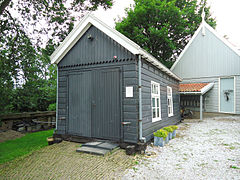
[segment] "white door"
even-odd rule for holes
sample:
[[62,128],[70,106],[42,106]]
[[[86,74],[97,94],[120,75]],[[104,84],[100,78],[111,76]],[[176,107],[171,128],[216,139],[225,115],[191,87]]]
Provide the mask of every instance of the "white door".
[[234,82],[234,78],[232,77],[228,78],[220,78],[220,112],[233,113],[234,113]]

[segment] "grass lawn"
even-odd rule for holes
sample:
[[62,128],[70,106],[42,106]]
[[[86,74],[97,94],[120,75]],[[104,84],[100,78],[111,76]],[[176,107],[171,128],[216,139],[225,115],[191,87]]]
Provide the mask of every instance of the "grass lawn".
[[10,161],[18,157],[29,154],[30,153],[43,147],[48,145],[46,138],[52,136],[54,130],[48,130],[46,131],[41,131],[33,133],[29,133],[24,136],[23,137],[12,140],[10,140],[0,143],[0,164]]

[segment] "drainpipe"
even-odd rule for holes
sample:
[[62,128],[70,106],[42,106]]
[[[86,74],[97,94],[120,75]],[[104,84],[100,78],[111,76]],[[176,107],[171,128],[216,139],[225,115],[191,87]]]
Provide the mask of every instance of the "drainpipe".
[[139,80],[138,84],[139,92],[139,138],[140,142],[144,142],[144,143],[146,142],[146,138],[142,136],[142,93],[141,78],[141,55],[139,55],[138,64],[138,75],[139,79],[137,80]]
[[58,66],[57,68],[57,89],[56,102],[56,130],[55,131],[59,130],[58,129],[57,126],[58,122],[57,124],[58,120]]

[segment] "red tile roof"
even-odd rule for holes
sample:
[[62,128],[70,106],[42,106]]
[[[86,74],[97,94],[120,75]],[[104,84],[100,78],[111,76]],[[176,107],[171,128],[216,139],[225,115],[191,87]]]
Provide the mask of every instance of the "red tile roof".
[[190,84],[180,84],[179,89],[180,92],[201,92],[201,89],[210,83],[192,83]]

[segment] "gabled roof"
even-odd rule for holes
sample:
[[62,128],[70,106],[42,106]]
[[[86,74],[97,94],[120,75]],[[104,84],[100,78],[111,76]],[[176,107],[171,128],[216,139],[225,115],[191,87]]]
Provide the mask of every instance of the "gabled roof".
[[214,83],[189,83],[187,84],[180,84],[179,86],[179,90],[180,94],[202,94],[202,95],[206,93],[208,91],[213,87]]
[[[191,39],[185,47],[184,49],[179,56],[171,68],[171,71],[173,71],[173,70],[178,63],[186,52],[199,33],[204,33],[202,34],[205,35],[205,28],[206,28],[212,33],[219,39],[235,53],[239,56],[240,56],[240,52],[230,43],[224,38],[219,35],[218,34],[211,26],[204,21],[203,21]],[[202,32],[201,31],[202,29]]]
[[90,27],[92,25],[94,26],[103,32],[110,37],[129,51],[133,54],[136,55],[140,55],[144,58],[149,62],[158,68],[162,71],[166,73],[170,76],[174,78],[179,81],[182,81],[181,78],[176,75],[161,63],[154,57],[148,53],[138,45],[119,32],[112,28],[107,25],[94,16],[90,13],[83,18],[80,22],[71,32],[60,45],[54,52],[51,56],[50,58],[52,63],[58,64],[68,52],[77,42]]

